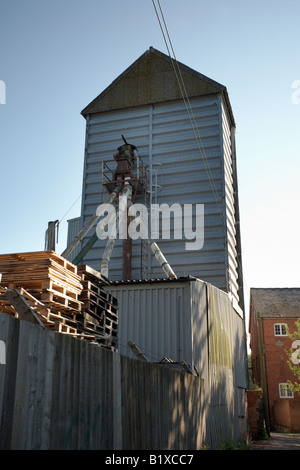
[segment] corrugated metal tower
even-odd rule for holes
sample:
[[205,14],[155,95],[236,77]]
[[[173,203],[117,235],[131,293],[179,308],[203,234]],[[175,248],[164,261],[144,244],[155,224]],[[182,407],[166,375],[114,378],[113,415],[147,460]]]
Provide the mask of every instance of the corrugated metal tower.
[[[158,240],[159,246],[178,277],[193,276],[208,282],[232,295],[243,310],[243,292],[235,144],[235,123],[226,87],[179,63],[180,69],[201,141],[202,151],[200,151],[174,71],[171,58],[152,47],[141,56],[83,110],[82,114],[86,120],[86,139],[83,178],[82,209],[80,220],[69,221],[69,232],[74,233],[84,226],[100,204],[104,202],[107,194],[101,180],[103,161],[112,160],[117,148],[122,144],[122,135],[138,149],[138,154],[148,171],[148,183],[147,190],[136,196],[135,202],[151,204],[204,204],[204,244],[201,250],[188,252],[185,248],[186,239]],[[143,240],[132,240],[131,255],[131,279],[164,278],[161,268]],[[109,268],[109,280],[122,280],[123,241],[117,240],[111,256]],[[86,255],[83,261],[99,271],[106,240],[98,240]],[[85,244],[92,234],[90,232],[81,245]]]

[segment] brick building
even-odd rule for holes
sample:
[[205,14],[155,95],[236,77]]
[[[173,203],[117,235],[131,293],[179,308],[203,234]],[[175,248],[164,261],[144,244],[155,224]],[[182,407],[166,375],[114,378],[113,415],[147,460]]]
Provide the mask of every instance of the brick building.
[[251,288],[250,293],[250,314],[249,321],[250,345],[252,357],[253,378],[256,384],[262,388],[267,426],[271,431],[300,432],[300,396],[289,388],[288,379],[295,384],[297,378],[291,371],[288,364],[287,350],[291,348],[293,342],[288,335],[297,329],[295,322],[300,316],[300,288]]

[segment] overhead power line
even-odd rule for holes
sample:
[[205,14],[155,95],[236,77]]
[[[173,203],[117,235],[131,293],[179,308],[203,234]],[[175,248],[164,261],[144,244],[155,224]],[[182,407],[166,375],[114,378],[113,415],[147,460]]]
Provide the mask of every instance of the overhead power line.
[[[180,67],[177,60],[165,19],[159,0],[157,0],[160,16],[154,0],[152,1],[155,11],[163,37],[174,71],[180,90],[181,95],[185,105],[194,135],[196,140],[199,151],[202,158],[209,181],[220,215],[225,227],[225,220],[223,211],[219,201],[218,194],[213,176],[211,172],[202,141],[192,108],[183,79]],[[174,56],[171,55],[170,48]]]
[[59,221],[59,225],[62,221],[71,210],[75,205],[80,198],[81,198],[82,194],[82,192],[77,198],[70,208],[68,210]]

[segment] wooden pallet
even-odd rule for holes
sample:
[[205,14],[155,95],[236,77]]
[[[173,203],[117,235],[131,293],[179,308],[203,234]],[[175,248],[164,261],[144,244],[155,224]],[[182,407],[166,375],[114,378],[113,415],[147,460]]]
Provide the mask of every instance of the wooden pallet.
[[81,308],[82,302],[62,294],[56,291],[49,289],[47,289],[39,295],[35,296],[45,304],[51,304],[53,309],[57,310],[70,311],[75,311],[80,312]]
[[97,271],[88,265],[78,265],[77,267],[77,271],[78,273],[81,277],[82,281],[89,280],[90,280],[96,285],[100,286],[104,286],[109,285],[109,281],[104,276],[103,277],[99,271]]
[[16,289],[25,296],[26,300],[45,327],[63,334],[68,334],[77,338],[98,344],[114,351],[118,346],[118,309],[117,300],[104,289],[110,283],[98,272],[86,265],[76,266],[58,255],[52,251],[43,252],[23,253],[0,255],[0,272],[2,276],[0,291],[0,311],[18,317],[18,313],[5,297],[5,289]]
[[42,288],[41,284],[46,281],[51,281],[57,285],[68,289],[78,295],[82,291],[81,276],[77,274],[77,267],[54,252],[52,251],[39,252],[4,255],[0,255],[0,273],[2,273],[2,278],[1,285],[6,286],[9,284],[14,284],[18,287],[23,285],[29,288]]
[[81,277],[77,272],[77,267],[53,251],[44,251],[42,252],[31,252],[0,255],[0,273],[2,273],[1,285],[10,288],[23,288],[37,299],[51,305],[52,309],[57,312],[62,311],[70,314],[74,311],[80,311],[82,303],[77,299],[82,290]]
[[77,266],[73,264],[69,261],[59,255],[55,252],[51,250],[48,251],[26,252],[20,253],[4,254],[0,255],[0,267],[2,263],[16,263],[16,264],[29,262],[31,264],[35,263],[36,264],[41,264],[46,262],[50,262],[51,259],[61,266],[61,268],[67,269],[77,275]]
[[[95,316],[102,316],[105,312],[105,315],[116,322],[118,322],[118,310],[116,306],[105,302],[104,303],[102,299],[91,297],[89,300],[85,300],[80,297],[80,299],[82,303],[82,309],[94,315]],[[86,295],[85,293],[84,296]]]
[[117,348],[118,332],[118,306],[117,299],[107,292],[105,288],[109,282],[101,276],[101,274],[86,265],[78,266],[78,271],[82,277],[82,284],[83,288],[79,298],[82,303],[82,316],[84,328],[90,332],[94,330],[103,335],[106,339],[106,344],[110,344],[110,347]]
[[114,297],[109,293],[103,287],[98,285],[90,280],[82,280],[82,284],[83,288],[81,294],[83,298],[84,293],[88,293],[93,294],[104,301],[117,306],[117,299]]
[[[70,316],[63,313],[55,313],[46,305],[34,297],[23,288],[18,290],[35,313],[44,327],[59,333],[62,334],[67,334],[75,338],[83,340],[106,347],[113,350],[115,347],[111,345],[111,341],[105,341],[104,335],[102,333],[99,341],[100,335],[96,328],[89,328],[88,325],[83,325],[79,320],[78,322],[76,314],[72,319]],[[5,301],[5,306],[10,303],[5,298],[5,294],[9,289],[0,287],[0,309],[1,313],[8,313],[3,311],[3,304]],[[12,307],[12,311],[9,314],[19,318],[17,313]]]

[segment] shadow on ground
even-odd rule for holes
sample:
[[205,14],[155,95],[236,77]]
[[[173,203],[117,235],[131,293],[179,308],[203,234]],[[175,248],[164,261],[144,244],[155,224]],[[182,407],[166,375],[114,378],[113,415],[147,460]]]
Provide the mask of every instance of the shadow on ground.
[[260,441],[253,441],[253,450],[300,450],[300,434],[278,433],[271,433],[270,438],[266,440]]

